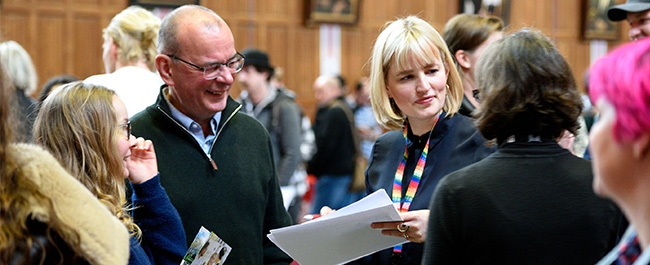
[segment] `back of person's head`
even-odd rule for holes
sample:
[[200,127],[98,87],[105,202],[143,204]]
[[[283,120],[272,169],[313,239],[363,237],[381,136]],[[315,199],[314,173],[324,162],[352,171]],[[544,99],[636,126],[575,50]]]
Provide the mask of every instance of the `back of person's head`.
[[48,95],[52,92],[52,90],[57,88],[60,86],[79,80],[76,76],[70,75],[60,75],[52,78],[47,81],[43,86],[39,97],[39,102],[43,102]]
[[400,129],[404,125],[405,117],[402,112],[387,94],[386,82],[390,67],[395,66],[399,71],[409,68],[411,59],[415,61],[418,66],[432,64],[434,58],[439,58],[448,72],[447,83],[449,87],[443,108],[447,115],[452,115],[456,113],[460,106],[463,94],[461,80],[451,55],[445,42],[438,32],[427,22],[415,16],[407,17],[386,23],[385,28],[376,39],[371,57],[371,72],[369,77],[371,100],[374,113],[378,123],[387,128],[393,130]]
[[650,37],[641,40],[625,44],[594,63],[590,71],[590,84],[589,93],[592,102],[596,104],[601,100],[605,100],[615,109],[616,119],[613,125],[613,131],[614,139],[619,142],[626,142],[635,140],[641,135],[650,131],[650,86]]
[[115,215],[123,222],[132,233],[139,234],[139,230],[130,217],[124,207],[125,202],[124,166],[117,147],[117,135],[121,135],[113,105],[114,91],[98,85],[88,84],[81,82],[73,82],[59,88],[47,97],[40,108],[34,127],[34,141],[52,153],[66,170],[83,184]]
[[339,97],[342,95],[341,90],[339,86],[339,81],[337,77],[333,75],[326,74],[318,77],[314,83],[314,87],[318,88],[317,93],[323,92],[319,97],[317,94],[317,100],[319,100],[319,104],[326,104]]
[[130,6],[116,15],[111,21],[108,27],[104,29],[104,39],[112,38],[117,46],[117,53],[118,59],[124,62],[133,63],[144,60],[151,71],[156,71],[155,60],[157,53],[156,43],[160,26],[161,20],[151,12],[139,6]]
[[0,63],[5,70],[8,83],[15,89],[23,91],[27,96],[37,89],[38,78],[35,67],[29,54],[21,45],[14,41],[8,41],[0,43]]
[[509,136],[525,137],[532,135],[557,139],[567,130],[575,135],[579,126],[577,119],[582,109],[582,103],[571,69],[560,53],[547,37],[537,30],[523,29],[490,45],[479,59],[477,70],[476,83],[480,93],[481,102],[476,123],[478,129],[487,140],[496,139],[498,144],[503,144]]
[[[14,130],[15,118],[12,114],[11,104],[14,94],[7,84],[6,74],[0,64],[0,203],[0,264],[62,264],[75,260],[82,262],[81,258],[77,259],[76,253],[80,250],[79,235],[70,227],[60,220],[55,212],[52,201],[40,191],[38,187],[29,176],[20,178],[19,174],[24,174],[15,160],[10,158],[9,146],[14,140],[13,134]],[[38,205],[40,214],[49,216],[49,220],[33,220],[34,205]],[[75,249],[71,259],[60,251],[64,249]],[[61,240],[62,236],[66,237],[68,244]]]
[[164,17],[161,23],[159,32],[157,45],[159,54],[176,54],[180,52],[181,48],[181,44],[178,39],[179,28],[183,22],[189,20],[195,22],[201,22],[204,26],[216,29],[224,27],[227,27],[225,21],[212,10],[202,6],[196,5],[185,5],[175,9]]
[[493,16],[486,16],[474,14],[458,14],[451,18],[446,24],[443,31],[444,39],[448,46],[451,53],[454,54],[459,50],[471,51],[477,48],[482,43],[488,39],[493,33],[504,31],[504,26],[503,22],[500,18]]

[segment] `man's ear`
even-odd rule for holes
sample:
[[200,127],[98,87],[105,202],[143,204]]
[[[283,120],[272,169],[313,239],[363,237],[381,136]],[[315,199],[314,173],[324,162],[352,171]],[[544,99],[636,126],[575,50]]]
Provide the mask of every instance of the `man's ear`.
[[109,39],[109,50],[112,58],[116,60],[117,56],[118,45],[117,45],[112,37],[108,37]]
[[458,50],[454,55],[456,59],[456,60],[461,67],[467,69],[471,68],[471,63],[467,57],[467,52],[464,50]]
[[166,55],[160,54],[155,57],[155,64],[158,72],[161,77],[162,80],[169,86],[174,86],[174,81],[172,78],[173,75],[172,70],[171,64],[173,64],[173,59]]
[[650,133],[643,133],[643,134],[639,136],[635,141],[634,139],[632,146],[633,150],[633,154],[636,159],[642,160],[646,160],[650,154]]

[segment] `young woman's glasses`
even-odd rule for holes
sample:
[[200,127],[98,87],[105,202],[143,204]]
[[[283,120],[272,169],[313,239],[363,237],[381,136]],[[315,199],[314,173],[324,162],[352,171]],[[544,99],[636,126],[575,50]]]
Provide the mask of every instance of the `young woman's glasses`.
[[131,125],[130,121],[128,122],[123,124],[119,124],[118,126],[123,135],[125,136],[127,140],[130,139],[131,133]]
[[243,67],[245,59],[243,55],[237,52],[234,56],[225,63],[215,63],[209,66],[205,67],[201,67],[180,58],[172,54],[165,54],[174,60],[178,60],[191,66],[198,70],[202,71],[206,80],[211,80],[217,78],[221,73],[222,66],[224,66],[232,73],[236,73],[240,71]]

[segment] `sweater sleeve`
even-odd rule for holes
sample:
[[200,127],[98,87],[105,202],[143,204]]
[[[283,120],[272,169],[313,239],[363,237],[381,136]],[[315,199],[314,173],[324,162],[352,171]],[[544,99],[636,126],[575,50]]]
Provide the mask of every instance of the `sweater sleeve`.
[[301,161],[300,144],[301,146],[301,136],[300,132],[301,128],[301,124],[300,111],[295,103],[287,101],[281,102],[279,119],[280,135],[279,134],[280,141],[279,145],[280,149],[280,160],[278,164],[278,176],[280,180],[280,186],[288,186],[294,172],[298,167]]
[[[291,224],[291,220],[289,215],[285,209],[283,203],[282,195],[280,191],[279,183],[277,177],[274,177],[269,179],[267,187],[268,191],[268,196],[267,200],[263,226],[263,234],[268,235],[270,230],[287,226]],[[264,236],[263,245],[264,265],[278,265],[282,264],[287,265],[293,260],[275,245],[267,236]],[[272,147],[269,139],[268,144],[269,151]]]
[[158,175],[153,178],[141,184],[132,184],[133,192],[132,198],[134,210],[133,211],[133,218],[142,231],[141,246],[150,258],[153,264],[180,264],[187,248],[185,235],[179,214],[170,201],[165,191],[160,183],[160,176]]

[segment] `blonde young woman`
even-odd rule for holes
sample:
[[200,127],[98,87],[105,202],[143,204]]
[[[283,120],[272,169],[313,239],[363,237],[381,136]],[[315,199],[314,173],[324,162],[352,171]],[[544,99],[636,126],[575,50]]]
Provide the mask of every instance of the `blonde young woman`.
[[10,107],[15,93],[4,84],[4,73],[0,70],[0,264],[125,264],[128,259],[128,233],[124,226],[80,183],[61,167],[56,159],[42,148],[32,145],[14,143],[16,122],[16,118]]
[[156,43],[161,20],[149,11],[139,6],[130,6],[113,17],[108,27],[104,29],[103,58],[106,73],[89,77],[83,82],[101,85],[114,90],[126,105],[129,117],[139,112],[155,102],[163,81],[157,73],[155,65],[155,57],[157,53]]
[[[113,91],[100,86],[77,82],[73,82],[58,89],[43,102],[36,120],[34,137],[35,141],[51,152],[68,171],[80,181],[124,224],[131,234],[131,253],[128,264],[179,264],[186,249],[185,236],[180,218],[160,183],[155,153],[152,143],[141,138],[136,138],[130,134],[130,124],[125,106]],[[127,213],[124,178],[128,178],[133,190],[133,217]]]
[[[445,42],[437,31],[427,22],[414,15],[388,23],[377,39],[371,56],[370,90],[372,106],[377,120],[384,127],[393,130],[378,138],[374,145],[366,175],[367,193],[383,188],[392,196],[394,204],[399,209],[403,222],[373,223],[372,228],[381,229],[384,235],[403,237],[412,242],[373,254],[364,261],[373,264],[420,264],[429,215],[428,204],[438,181],[445,175],[481,159],[493,150],[484,146],[484,140],[478,133],[469,119],[457,113],[463,94],[461,81]],[[421,163],[423,167],[415,167]]]

